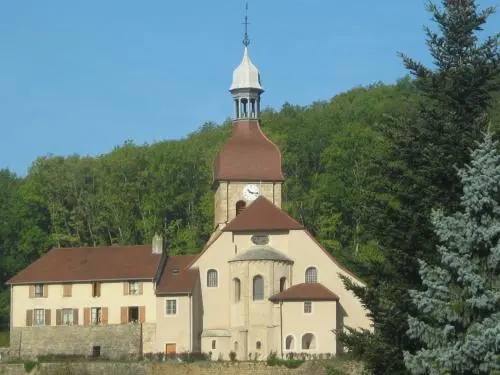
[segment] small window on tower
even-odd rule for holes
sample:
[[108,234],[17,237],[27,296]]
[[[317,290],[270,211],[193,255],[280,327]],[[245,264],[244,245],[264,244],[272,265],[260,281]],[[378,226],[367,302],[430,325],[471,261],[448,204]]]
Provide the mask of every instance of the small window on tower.
[[241,201],[241,200],[236,203],[236,215],[240,214],[244,209],[245,209],[246,205],[245,201]]

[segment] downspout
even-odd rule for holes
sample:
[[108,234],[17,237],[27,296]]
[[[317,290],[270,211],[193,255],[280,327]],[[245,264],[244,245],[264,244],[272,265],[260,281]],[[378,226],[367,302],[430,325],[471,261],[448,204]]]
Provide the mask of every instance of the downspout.
[[189,298],[189,353],[193,352],[192,351],[192,310],[192,293],[190,293],[188,294]]
[[283,318],[282,309],[283,301],[280,301],[280,343],[281,357],[283,360]]

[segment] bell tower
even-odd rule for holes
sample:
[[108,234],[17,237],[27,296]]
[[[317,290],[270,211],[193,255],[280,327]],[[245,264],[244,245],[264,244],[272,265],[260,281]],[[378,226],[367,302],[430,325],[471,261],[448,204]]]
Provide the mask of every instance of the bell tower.
[[243,59],[233,73],[232,83],[229,90],[232,95],[234,110],[232,132],[232,136],[219,151],[213,165],[215,209],[214,226],[219,229],[223,227],[258,197],[263,196],[281,209],[283,175],[281,167],[281,154],[278,147],[262,132],[259,121],[261,105],[261,95],[264,91],[261,83],[260,72],[250,59],[249,54],[248,18],[245,14],[243,44],[244,48]]
[[[252,63],[249,57],[248,48],[250,41],[248,34],[248,14],[245,15],[244,26],[245,26],[243,42],[244,48],[244,54],[241,64],[233,71],[233,80],[230,89],[234,102],[234,120],[249,119],[258,119],[260,114],[260,96],[264,91],[261,85],[260,74],[258,70]],[[248,3],[246,9],[248,12]]]

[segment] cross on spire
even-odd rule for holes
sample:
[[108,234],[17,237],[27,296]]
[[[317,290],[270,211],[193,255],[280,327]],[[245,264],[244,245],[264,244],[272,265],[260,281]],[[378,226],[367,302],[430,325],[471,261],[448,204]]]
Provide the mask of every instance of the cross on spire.
[[249,26],[248,17],[248,2],[247,0],[245,7],[245,16],[243,24],[244,24],[244,33],[243,44],[246,48],[250,44],[250,40],[248,34],[248,24]]

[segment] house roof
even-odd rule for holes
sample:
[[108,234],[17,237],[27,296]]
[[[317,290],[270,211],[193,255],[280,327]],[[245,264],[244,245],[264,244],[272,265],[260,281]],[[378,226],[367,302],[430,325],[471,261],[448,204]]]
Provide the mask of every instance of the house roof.
[[22,284],[38,282],[59,282],[101,280],[114,280],[153,279],[158,267],[161,256],[160,254],[152,254],[152,245],[142,245],[138,246],[87,247],[69,248],[55,248],[49,251],[33,263],[13,277],[6,283],[11,284]]
[[232,181],[283,181],[284,179],[281,168],[281,154],[277,146],[262,132],[258,120],[235,120],[233,124],[233,130],[231,138],[222,147],[217,154],[213,164],[213,177],[215,181],[227,180]]
[[237,255],[228,262],[243,261],[251,261],[262,260],[277,261],[289,263],[293,263],[293,260],[288,257],[284,254],[269,246],[265,245],[261,246],[253,246],[249,249]]
[[186,294],[192,292],[199,278],[199,273],[198,269],[189,269],[189,266],[197,256],[195,255],[175,255],[173,256],[168,256],[167,261],[156,290],[156,295],[182,294]]
[[323,285],[319,283],[303,283],[294,285],[282,292],[274,295],[268,299],[274,302],[283,301],[338,301],[339,297]]
[[264,197],[260,196],[223,228],[223,231],[229,231],[233,232],[242,231],[255,231],[262,230],[266,231],[273,230],[284,230],[303,229],[304,227],[299,223]]

